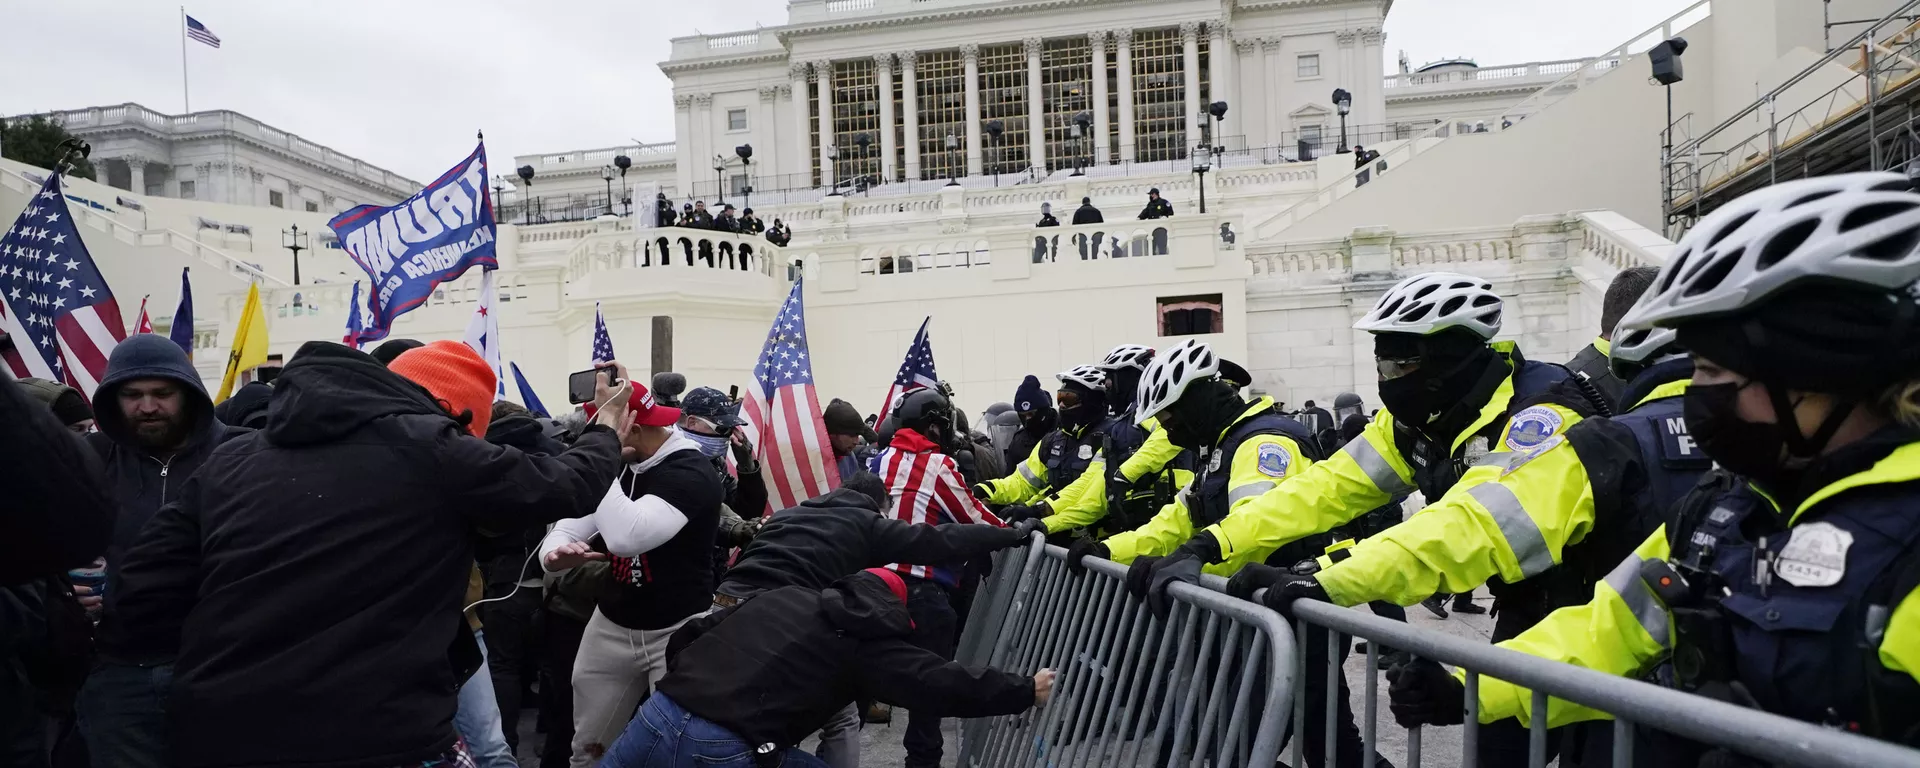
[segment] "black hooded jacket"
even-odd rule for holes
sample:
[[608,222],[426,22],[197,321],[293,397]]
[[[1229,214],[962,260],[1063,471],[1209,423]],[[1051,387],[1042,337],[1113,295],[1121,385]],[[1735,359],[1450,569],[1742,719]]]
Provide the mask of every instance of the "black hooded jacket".
[[[227,426],[216,419],[214,406],[198,374],[181,348],[164,336],[137,333],[116,345],[95,396],[97,432],[88,435],[89,444],[99,453],[118,512],[106,554],[109,596],[118,590],[119,562],[161,505],[174,501],[185,484],[217,446],[251,430]],[[181,385],[184,412],[191,425],[189,437],[178,451],[167,457],[156,457],[137,445],[117,399],[118,390],[129,381],[153,378],[171,379]],[[165,659],[116,659],[110,649],[103,649],[109,659],[145,662]],[[114,610],[110,599],[106,611]]]
[[[500,532],[481,530],[475,540],[475,554],[491,597],[496,596],[493,590],[500,588],[499,595],[510,591],[514,582],[531,578],[539,578],[541,571],[539,564],[530,556],[546,532],[545,523],[536,523],[518,529]],[[490,421],[485,440],[496,445],[513,447],[527,454],[553,456],[565,451],[566,446],[545,434],[545,425],[531,415],[514,415]]]
[[461,613],[476,528],[507,530],[592,512],[620,469],[618,439],[606,427],[590,426],[567,453],[543,458],[474,438],[439,408],[428,393],[362,353],[325,341],[301,347],[275,385],[266,428],[219,446],[128,552],[122,567],[116,642],[128,646],[179,644],[170,707],[177,767],[291,765],[312,768],[392,766],[428,760],[451,748],[459,675],[451,659],[473,642]]
[[987,669],[970,669],[907,642],[913,626],[904,603],[876,576],[860,573],[838,581],[825,591],[789,586],[761,594],[736,607],[692,620],[671,638],[667,652],[669,671],[657,689],[694,714],[734,731],[752,745],[792,746],[824,725],[830,716],[858,698],[884,701],[949,717],[979,717],[1019,713],[1033,706],[1033,680],[1024,676]]
[[752,541],[744,548],[716,592],[741,598],[784,586],[798,586],[817,590],[863,569],[896,562],[914,564],[942,563],[966,559],[1025,542],[1027,538],[1011,528],[962,524],[930,525],[909,523],[881,515],[871,496],[843,487],[772,515]]

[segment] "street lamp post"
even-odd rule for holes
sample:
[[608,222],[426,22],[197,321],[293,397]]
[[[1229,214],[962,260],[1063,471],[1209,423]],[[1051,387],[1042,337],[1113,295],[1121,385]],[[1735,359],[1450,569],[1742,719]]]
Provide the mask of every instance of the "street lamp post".
[[1349,151],[1347,126],[1347,118],[1351,109],[1351,95],[1346,89],[1336,88],[1332,94],[1332,102],[1336,106],[1340,120],[1340,138],[1336,153],[1345,153]]
[[633,162],[629,156],[623,154],[614,157],[614,164],[618,168],[623,189],[623,206],[627,215],[631,217],[631,190],[625,186],[624,179]]
[[1003,154],[1002,138],[1005,128],[1003,120],[996,119],[986,122],[985,128],[994,146],[994,157],[993,167],[995,187],[999,186],[1000,167]]
[[1199,210],[1201,214],[1206,214],[1205,185],[1205,175],[1211,168],[1211,147],[1206,144],[1199,144],[1192,155],[1192,171],[1197,177],[1197,184],[1199,191]]
[[606,201],[606,215],[610,216],[614,215],[613,201],[611,190],[612,181],[614,177],[614,168],[611,166],[603,166],[602,175],[606,185],[607,198]]
[[495,175],[492,180],[493,197],[492,202],[494,209],[495,216],[497,221],[499,212],[499,208],[503,203],[503,195],[506,184],[505,178],[499,175]]
[[725,204],[725,186],[724,182],[725,168],[725,157],[721,155],[716,155],[715,160],[714,169],[716,173],[717,199],[717,204],[723,208]]
[[1207,106],[1206,113],[1208,120],[1207,132],[1205,138],[1208,145],[1214,147],[1216,151],[1220,148],[1214,143],[1216,134],[1215,121],[1223,122],[1228,109],[1228,104],[1223,101],[1216,101]]
[[752,191],[750,164],[754,151],[750,144],[743,144],[735,148],[736,155],[740,158],[747,178],[747,182],[741,191],[743,195],[743,209],[750,208],[750,195]]
[[839,154],[838,148],[834,145],[829,144],[824,147],[823,153],[828,162],[831,178],[827,179],[829,186],[827,196],[841,195],[837,184],[840,171]]
[[868,196],[868,191],[872,185],[872,175],[865,172],[864,163],[870,155],[870,150],[874,140],[872,134],[864,133],[856,134],[855,141],[858,151],[857,157],[861,162],[861,172],[854,182],[859,189],[863,192],[863,196]]
[[283,246],[292,252],[294,285],[301,284],[298,256],[300,250],[309,250],[309,233],[301,232],[296,224],[291,226],[289,230],[283,230]]
[[954,133],[949,131],[944,140],[945,147],[949,156],[949,183],[945,186],[959,186],[956,176],[957,153],[959,145],[958,139]]
[[530,194],[535,172],[531,165],[523,165],[517,169],[516,174],[522,181],[523,224],[530,223],[532,198]]
[[1074,156],[1076,164],[1072,176],[1084,176],[1083,152],[1086,143],[1091,140],[1090,125],[1092,119],[1090,113],[1083,111],[1073,115],[1070,131],[1071,138],[1074,139]]

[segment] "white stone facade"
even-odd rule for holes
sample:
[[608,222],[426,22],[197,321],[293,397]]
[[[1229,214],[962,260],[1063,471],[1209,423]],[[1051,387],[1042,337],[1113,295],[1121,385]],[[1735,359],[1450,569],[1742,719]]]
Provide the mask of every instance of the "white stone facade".
[[417,192],[422,184],[235,112],[223,110],[170,115],[132,103],[49,113],[49,117],[92,146],[91,160],[102,182],[135,194],[333,214],[360,204],[389,204]]

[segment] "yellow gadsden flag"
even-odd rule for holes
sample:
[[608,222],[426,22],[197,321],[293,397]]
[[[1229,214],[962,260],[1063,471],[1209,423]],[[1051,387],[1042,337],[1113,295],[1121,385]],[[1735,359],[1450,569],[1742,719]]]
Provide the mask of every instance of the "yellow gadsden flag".
[[258,285],[254,284],[250,288],[242,314],[236,329],[222,383],[214,400],[217,404],[228,398],[241,371],[266,363],[267,359],[268,338],[265,317],[259,296]]

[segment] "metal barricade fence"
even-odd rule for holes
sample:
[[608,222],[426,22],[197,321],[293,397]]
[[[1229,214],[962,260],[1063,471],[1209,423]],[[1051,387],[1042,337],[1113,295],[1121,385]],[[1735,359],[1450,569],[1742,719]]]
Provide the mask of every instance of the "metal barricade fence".
[[960,661],[1025,674],[1048,668],[1059,671],[1048,706],[1020,715],[967,721],[961,727],[958,760],[966,768],[1029,766],[1072,768],[1202,763],[1219,768],[1269,768],[1279,754],[1297,679],[1293,635],[1283,618],[1264,607],[1196,586],[1174,585],[1175,607],[1163,621],[1125,592],[1126,567],[1096,558],[1086,558],[1087,573],[1075,576],[1066,568],[1064,548],[1046,545],[1036,533],[1033,545],[1000,554],[988,585],[976,599],[958,647]]
[[[1466,670],[1461,767],[1472,768],[1477,763],[1479,679],[1483,675],[1521,685],[1532,692],[1531,712],[1546,713],[1550,696],[1614,714],[1611,764],[1617,768],[1634,765],[1635,728],[1663,731],[1713,746],[1726,747],[1772,764],[1816,768],[1920,766],[1920,751],[1647,683],[1569,665],[1324,603],[1300,601],[1294,610],[1302,637],[1308,624],[1328,629],[1329,675],[1340,673],[1334,650],[1350,636],[1367,640],[1361,755],[1372,755],[1377,741],[1379,648],[1384,645]],[[1548,729],[1544,715],[1531,718],[1528,766],[1538,768],[1547,765]],[[1421,766],[1421,728],[1407,729],[1407,767]],[[1296,734],[1305,708],[1303,686],[1294,704]],[[1302,766],[1302,739],[1293,739],[1291,766]],[[1324,734],[1309,734],[1327,739],[1327,754],[1333,754],[1333,717]],[[1225,580],[1208,577],[1207,587],[1223,591]],[[1292,662],[1303,666],[1304,653]]]

